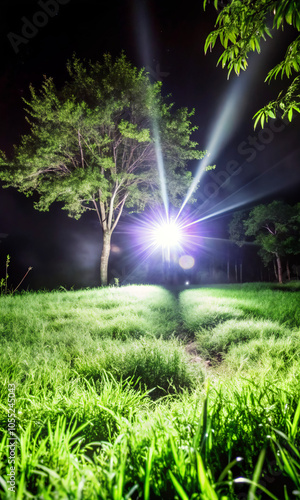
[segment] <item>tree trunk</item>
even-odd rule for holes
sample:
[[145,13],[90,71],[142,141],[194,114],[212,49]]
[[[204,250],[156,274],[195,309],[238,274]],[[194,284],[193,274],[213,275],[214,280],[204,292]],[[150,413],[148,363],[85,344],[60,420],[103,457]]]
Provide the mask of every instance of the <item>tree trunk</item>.
[[275,261],[274,260],[273,258],[273,266],[274,270],[275,278],[278,279],[278,275]]
[[243,281],[243,264],[241,261],[240,266],[240,283],[244,282]]
[[283,282],[282,277],[282,268],[281,259],[279,255],[277,253],[276,255],[277,266],[278,272],[278,279],[279,283],[282,283]]
[[107,286],[108,282],[108,264],[110,253],[111,232],[106,230],[107,231],[103,231],[103,243],[101,256],[100,267],[100,276],[101,286]]
[[237,284],[238,280],[238,268],[236,260],[235,262],[235,281]]
[[289,264],[289,261],[287,258],[286,265],[286,269],[288,281],[292,280],[291,279],[290,270]]
[[229,284],[230,280],[230,265],[229,258],[228,256],[227,263],[227,281]]

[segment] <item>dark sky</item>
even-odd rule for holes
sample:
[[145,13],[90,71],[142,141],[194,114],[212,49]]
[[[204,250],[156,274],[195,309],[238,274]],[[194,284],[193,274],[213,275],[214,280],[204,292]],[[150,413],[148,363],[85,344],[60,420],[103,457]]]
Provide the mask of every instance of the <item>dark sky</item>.
[[[216,11],[210,5],[204,13],[201,1],[186,1],[175,8],[174,2],[161,0],[100,2],[93,0],[62,0],[55,2],[57,12],[52,17],[44,12],[54,0],[26,1],[7,0],[2,2],[0,25],[1,49],[0,88],[0,148],[10,154],[13,146],[27,130],[22,99],[28,95],[29,83],[40,86],[43,75],[53,76],[58,86],[66,80],[66,61],[74,53],[83,58],[99,60],[106,51],[116,56],[123,50],[136,66],[146,66],[153,80],[163,80],[163,94],[171,94],[176,106],[195,107],[194,123],[199,126],[194,138],[202,149],[210,148],[212,162],[217,164],[216,170],[205,175],[199,190],[196,217],[208,216],[220,211],[219,216],[208,219],[205,228],[206,233],[216,237],[225,237],[229,210],[241,206],[253,206],[258,203],[281,199],[292,203],[299,201],[300,171],[299,117],[290,124],[276,121],[263,132],[253,130],[252,116],[263,104],[274,98],[287,83],[279,81],[270,86],[264,82],[267,72],[283,55],[287,44],[294,35],[292,28],[276,35],[273,40],[264,43],[261,55],[250,57],[248,71],[239,77],[232,76],[228,81],[226,71],[216,66],[220,48],[204,56],[204,43],[216,20]],[[11,275],[14,285],[30,265],[34,267],[25,284],[34,288],[78,285],[92,286],[98,283],[98,271],[101,236],[94,214],[85,214],[79,222],[72,219],[55,204],[48,213],[36,212],[33,207],[34,198],[28,198],[11,189],[0,189],[0,233],[9,234],[0,247],[0,278],[3,274],[6,252],[12,255]],[[198,165],[194,163],[189,166],[195,174]],[[112,268],[119,255],[112,254]],[[121,236],[116,234],[115,240],[120,247]],[[36,29],[31,22],[41,26]]]

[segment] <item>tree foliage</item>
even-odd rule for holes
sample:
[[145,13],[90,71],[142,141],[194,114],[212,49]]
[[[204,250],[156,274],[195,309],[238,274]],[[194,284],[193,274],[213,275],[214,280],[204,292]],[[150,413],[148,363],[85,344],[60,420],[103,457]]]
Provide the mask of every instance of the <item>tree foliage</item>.
[[[85,211],[94,211],[97,215],[107,248],[110,244],[110,238],[125,207],[133,211],[141,211],[148,205],[153,205],[161,202],[161,191],[157,163],[159,154],[163,158],[168,184],[170,201],[175,205],[179,204],[191,182],[191,173],[185,168],[189,159],[202,159],[205,153],[197,149],[198,144],[189,138],[195,129],[190,122],[193,112],[185,108],[175,110],[174,105],[161,95],[161,82],[151,83],[145,71],[135,68],[123,54],[115,60],[107,53],[101,63],[84,63],[74,56],[67,64],[69,80],[61,89],[57,88],[52,78],[45,78],[40,91],[30,86],[30,98],[25,101],[30,133],[22,137],[20,144],[15,147],[13,158],[7,159],[2,152],[0,179],[29,196],[35,191],[40,195],[35,205],[36,210],[48,210],[52,202],[60,202],[69,215],[78,219]],[[106,262],[110,252],[106,249]]]
[[244,223],[247,213],[246,211],[238,211],[234,213],[229,225],[229,236],[230,240],[234,242],[235,244],[241,248],[244,244],[246,239]]
[[254,237],[254,242],[258,245],[260,249],[259,253],[262,258],[264,263],[267,264],[275,257],[277,263],[279,280],[282,282],[281,259],[290,255],[295,255],[300,253],[300,204],[293,206],[279,201],[275,201],[265,205],[261,204],[252,209],[247,217],[244,212],[236,212],[233,217],[229,226],[230,238],[239,245],[243,244],[246,237]]
[[[205,44],[205,52],[213,48],[218,40],[224,48],[218,62],[228,69],[228,78],[233,70],[238,76],[241,71],[247,70],[249,53],[256,52],[260,53],[262,42],[268,37],[272,37],[272,30],[284,29],[286,25],[294,26],[295,30],[295,39],[288,46],[283,60],[268,72],[265,81],[270,82],[278,77],[292,78],[288,87],[278,95],[277,99],[270,102],[254,115],[254,128],[260,121],[262,128],[269,118],[275,118],[278,110],[291,121],[295,112],[300,112],[300,26],[300,6],[298,0],[231,0],[227,5],[223,6],[218,15],[216,23],[217,28],[208,35]],[[217,10],[222,2],[214,0],[214,5]],[[204,9],[208,1],[204,0]]]

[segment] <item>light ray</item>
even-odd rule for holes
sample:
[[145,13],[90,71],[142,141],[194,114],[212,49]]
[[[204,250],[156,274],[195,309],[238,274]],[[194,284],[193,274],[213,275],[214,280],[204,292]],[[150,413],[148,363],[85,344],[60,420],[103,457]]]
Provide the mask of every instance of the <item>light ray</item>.
[[165,209],[166,217],[169,221],[169,206],[167,190],[165,172],[163,160],[161,149],[160,140],[157,124],[154,122],[153,126],[153,130],[155,142],[155,149],[157,162],[157,166],[159,174],[161,194]]
[[[137,0],[134,2],[135,18],[135,23],[136,37],[138,40],[138,45],[142,64],[147,68],[151,68],[151,61],[153,61],[151,55],[153,52],[149,26],[151,17],[147,5]],[[161,195],[165,209],[166,218],[169,220],[169,203],[168,198],[166,176],[161,148],[161,144],[159,130],[157,120],[153,118],[152,126],[157,164],[159,175],[160,187]]]
[[251,54],[250,60],[254,60],[255,65],[252,65],[252,71],[248,70],[246,76],[244,72],[239,76],[234,77],[227,92],[224,97],[217,113],[217,117],[210,131],[207,149],[209,153],[209,157],[207,156],[200,162],[192,183],[184,200],[182,206],[179,211],[179,215],[182,210],[201,181],[204,174],[209,163],[213,163],[218,156],[222,149],[229,141],[243,118],[243,112],[246,105],[245,94],[253,85],[256,76],[263,64],[268,53],[268,47],[264,53],[264,57]]
[[[300,147],[289,155],[272,166],[227,197],[214,206],[214,212],[206,214],[209,210],[205,211],[199,219],[188,222],[186,226],[182,227],[188,227],[214,217],[225,214],[235,209],[245,206],[285,188],[296,184],[300,182],[299,174],[294,170],[288,174],[284,169],[282,164],[292,164],[292,158],[300,152]],[[281,166],[279,174],[272,172]],[[251,196],[249,193],[249,188],[251,188]],[[266,182],[260,182],[265,178]],[[215,209],[220,206],[219,210]],[[237,200],[233,199],[237,196]]]

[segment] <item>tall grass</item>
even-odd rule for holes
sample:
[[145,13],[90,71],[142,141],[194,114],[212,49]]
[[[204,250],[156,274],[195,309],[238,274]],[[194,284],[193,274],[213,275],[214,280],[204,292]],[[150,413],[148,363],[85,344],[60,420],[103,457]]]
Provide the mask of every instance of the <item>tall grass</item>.
[[247,285],[225,286],[187,290],[181,293],[180,298],[181,310],[186,326],[194,331],[196,328],[215,326],[222,321],[236,318],[243,319],[264,319],[273,321],[290,328],[300,328],[300,323],[299,290],[295,284],[293,292],[289,288],[276,286],[275,291],[265,285],[257,284],[245,284]]
[[46,343],[55,336],[57,343],[64,342],[67,337],[70,344],[80,335],[89,335],[93,338],[109,337],[123,339],[148,335],[167,338],[176,330],[177,324],[176,302],[173,296],[161,287],[149,286],[145,287],[136,285],[123,288],[113,288],[71,292],[48,292],[26,293],[16,296],[0,297],[1,323],[0,337],[26,344],[31,344],[41,340]]
[[[126,418],[115,415],[119,427],[117,433],[112,433],[107,441],[88,443],[85,436],[89,421],[81,425],[74,419],[67,424],[65,415],[59,415],[55,423],[48,420],[37,430],[30,421],[23,427],[16,464],[19,478],[17,485],[17,498],[31,498],[29,491],[37,498],[114,498],[118,499],[131,498],[193,498],[219,499],[242,498],[246,494],[254,476],[254,471],[259,459],[259,448],[266,448],[257,478],[273,479],[271,486],[276,492],[271,498],[282,500],[286,488],[288,496],[298,487],[299,467],[299,427],[300,405],[292,404],[288,394],[273,387],[273,393],[266,391],[266,386],[249,387],[245,382],[240,388],[233,384],[212,387],[207,397],[204,391],[198,391],[192,396],[183,394],[174,400],[170,399],[151,408],[146,400],[138,400],[137,392],[132,391],[132,403],[143,406],[134,414],[130,414],[131,405],[127,403],[129,413]],[[4,435],[0,448],[0,461],[5,470],[2,482],[4,498],[13,498],[7,488],[7,439]],[[123,399],[124,387],[109,386],[113,397],[115,391]],[[90,387],[91,395],[97,398],[97,391]],[[108,426],[114,426],[108,420]],[[233,410],[228,414],[230,406]]]
[[[77,499],[190,499],[222,500],[272,498],[279,500],[297,498],[300,470],[299,441],[300,397],[299,292],[297,288],[272,290],[264,285],[243,286],[186,290],[177,299],[168,291],[155,286],[134,286],[74,292],[31,293],[0,297],[0,335],[3,348],[0,353],[0,424],[3,437],[0,446],[0,498]],[[9,382],[16,385],[16,412],[18,443],[16,459],[16,492],[9,491],[8,474],[7,389]],[[185,348],[184,339],[196,341],[199,357],[191,359]],[[200,358],[211,360],[208,368]]]

